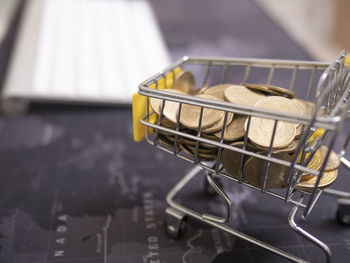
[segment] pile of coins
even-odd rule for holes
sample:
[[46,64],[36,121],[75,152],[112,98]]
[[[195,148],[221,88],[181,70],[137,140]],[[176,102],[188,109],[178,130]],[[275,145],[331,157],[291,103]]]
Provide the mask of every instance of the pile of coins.
[[[335,152],[331,151],[325,167],[323,176],[321,179],[318,187],[322,189],[328,187],[334,182],[337,177],[338,173],[338,169],[341,163],[339,157]],[[325,146],[321,146],[317,151],[309,163],[307,167],[314,170],[319,171],[323,163],[327,153],[329,149]],[[300,183],[295,187],[300,190],[308,191],[312,190],[317,180],[317,176],[311,175],[305,172],[304,172],[300,181]]]
[[[272,145],[272,157],[291,162],[298,144],[298,140],[303,131],[303,126],[297,123],[282,121],[278,121],[273,142],[271,140],[276,121],[272,119],[251,116],[249,124],[247,116],[204,107],[200,124],[201,107],[183,103],[179,117],[179,102],[166,100],[164,104],[163,99],[150,98],[150,104],[154,112],[159,115],[162,113],[161,126],[174,130],[179,119],[179,131],[196,136],[200,125],[200,137],[219,142],[222,136],[224,143],[241,148],[243,147],[243,138],[247,132],[248,141],[246,150],[265,156],[268,150]],[[209,100],[230,102],[247,106],[288,113],[295,115],[311,115],[315,104],[298,98],[294,92],[280,87],[264,84],[243,83],[239,85],[227,83],[195,90],[195,81],[191,72],[183,71],[175,78],[172,89],[166,90],[173,93],[189,95]],[[242,161],[242,153],[223,149],[221,157],[221,161],[226,171],[230,174],[237,179],[242,166],[242,179],[256,187],[262,187],[266,163],[263,159],[247,156]],[[194,157],[198,146],[197,157],[201,160],[212,160],[217,158],[218,148],[212,144],[200,142],[183,137],[178,137],[177,147],[190,156]],[[285,177],[288,167],[270,162],[266,184],[266,189],[286,187]],[[323,177],[319,185],[320,189],[326,187],[333,183],[337,176],[337,169],[340,164],[339,158],[335,153],[331,152]],[[314,155],[308,166],[311,170],[319,170],[322,164],[328,148],[322,146]],[[308,191],[314,187],[317,177],[304,172],[298,185],[298,189]],[[175,134],[159,130],[158,135],[159,142],[169,147],[174,147]]]

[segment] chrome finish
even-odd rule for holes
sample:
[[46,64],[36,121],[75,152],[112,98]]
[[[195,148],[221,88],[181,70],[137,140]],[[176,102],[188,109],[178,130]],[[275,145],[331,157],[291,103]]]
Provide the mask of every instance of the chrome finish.
[[[167,215],[178,214],[176,222],[186,216],[190,216],[255,244],[284,257],[297,262],[305,261],[235,230],[226,224],[230,219],[232,208],[230,199],[215,181],[215,177],[223,177],[234,183],[238,183],[272,197],[281,200],[281,205],[288,203],[293,205],[288,221],[292,228],[324,251],[329,262],[331,254],[329,248],[322,242],[296,224],[295,218],[299,210],[303,219],[307,219],[322,193],[343,198],[350,199],[350,193],[331,189],[320,190],[318,186],[322,177],[327,160],[344,123],[349,118],[350,78],[350,72],[344,64],[345,51],[332,63],[301,61],[229,58],[201,57],[185,57],[147,80],[139,85],[139,94],[147,96],[147,106],[146,115],[140,122],[146,126],[146,140],[151,144],[160,149],[191,163],[196,166],[168,193],[167,201],[172,210]],[[185,69],[187,66],[198,67],[202,79],[198,79],[199,89],[212,81],[211,74],[214,67],[221,69],[220,83],[224,83],[237,66],[243,82],[254,79],[254,69],[267,69],[267,75],[259,82],[273,83],[274,77],[280,68],[289,71],[291,78],[287,80],[290,91],[295,89],[296,80],[301,72],[309,74],[309,82],[304,84],[306,88],[304,98],[316,104],[311,116],[303,116],[242,105],[221,101],[217,101],[159,90],[157,82],[178,67]],[[201,214],[174,202],[174,196],[181,191],[184,186],[203,170],[207,173],[206,178],[215,191],[224,201],[226,208],[226,217],[219,217],[207,213]],[[277,125],[279,121],[286,121],[302,125],[304,129],[299,139],[299,143],[292,161],[285,161],[272,154]],[[248,135],[250,127],[251,117],[259,117],[274,120],[275,124],[267,152],[263,154],[251,151],[248,146]],[[149,97],[162,99],[164,104],[166,100],[178,102],[180,106],[176,125],[174,129],[161,126],[162,111],[157,122],[152,124],[150,116],[154,113],[149,111]],[[248,117],[246,131],[242,148],[232,146],[224,142],[225,129],[229,113],[243,115]],[[220,110],[225,112],[223,127],[219,141],[212,140],[202,137],[202,121],[204,108],[210,108]],[[261,187],[256,187],[246,182],[243,176],[244,160],[250,156],[264,160],[265,164],[263,183]],[[183,104],[189,104],[201,107],[199,123],[195,135],[184,132],[180,128],[181,109]],[[266,183],[271,162],[288,167],[285,177],[287,185],[285,192],[275,192],[270,189],[266,189]],[[237,179],[227,173],[221,164],[221,154],[224,149],[234,151],[240,155],[240,167]],[[307,167],[317,150],[324,144],[328,136],[330,143],[329,150],[319,171]],[[210,144],[218,148],[218,154],[215,160],[209,161],[201,160],[198,152],[200,143]],[[309,192],[296,189],[304,171],[318,177],[315,187]],[[194,156],[190,156],[180,150],[178,144],[180,137],[195,140],[195,151]],[[162,145],[158,140],[159,130],[175,135],[175,141],[173,147]],[[343,166],[350,170],[350,162],[346,156],[346,149],[350,140],[350,133],[348,133],[342,149],[338,154]],[[315,131],[323,132],[317,139],[311,138]],[[325,110],[322,116],[318,116],[321,109]],[[156,89],[149,88],[156,83]],[[321,78],[317,79],[322,71]],[[150,133],[151,128],[155,131]]]
[[227,223],[229,222],[231,217],[232,203],[230,199],[229,198],[219,186],[215,181],[212,173],[208,173],[206,177],[207,177],[207,180],[209,183],[213,188],[218,195],[224,200],[226,207],[226,217],[224,218],[219,218],[221,217],[211,215],[206,213],[202,215],[202,219],[204,220],[208,220],[213,222],[222,223]]
[[221,223],[211,218],[201,214],[191,209],[181,205],[174,200],[175,196],[196,176],[202,171],[202,167],[196,166],[188,173],[171,189],[166,198],[166,200],[171,209],[178,211],[176,214],[177,218],[173,219],[178,222],[180,214],[180,219],[183,218],[183,215],[187,215],[199,220],[203,221],[207,224],[227,232],[240,238],[244,240],[252,243],[276,254],[280,256],[288,259],[295,262],[305,263],[309,262],[277,248],[259,240],[249,236],[223,223]]
[[319,247],[323,250],[326,256],[326,262],[330,262],[331,254],[331,252],[328,246],[324,243],[318,239],[299,226],[297,224],[295,221],[295,217],[297,213],[299,208],[298,207],[294,207],[291,212],[288,219],[289,224],[293,230],[302,235],[302,236],[310,241]]

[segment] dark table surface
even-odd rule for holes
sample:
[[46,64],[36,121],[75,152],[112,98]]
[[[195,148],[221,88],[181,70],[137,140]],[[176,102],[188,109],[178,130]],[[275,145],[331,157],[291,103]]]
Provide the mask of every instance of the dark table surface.
[[[0,262],[208,262],[283,262],[283,259],[226,233],[189,219],[187,231],[181,239],[173,240],[165,235],[164,224],[165,196],[170,189],[191,167],[188,163],[156,149],[145,142],[137,143],[132,141],[131,109],[114,107],[82,107],[34,104],[26,115],[10,118],[0,116]],[[206,55],[295,59],[310,60],[309,56],[293,41],[251,1],[231,1],[227,0],[211,1],[160,1],[152,0],[151,3],[158,19],[171,55],[174,60],[184,55]],[[320,250],[290,229],[287,218],[292,206],[237,184],[225,183],[224,188],[232,199],[234,208],[231,225],[248,234],[313,262],[323,262],[324,256]],[[335,220],[337,205],[336,200],[322,195],[312,213],[303,226],[328,244],[332,250],[334,262],[349,262],[350,250],[350,228],[338,224]],[[218,198],[209,198],[203,194],[203,181],[199,178],[186,187],[179,200],[200,211],[220,211],[224,206]],[[345,171],[341,170],[342,179],[335,183],[344,189],[350,182]]]

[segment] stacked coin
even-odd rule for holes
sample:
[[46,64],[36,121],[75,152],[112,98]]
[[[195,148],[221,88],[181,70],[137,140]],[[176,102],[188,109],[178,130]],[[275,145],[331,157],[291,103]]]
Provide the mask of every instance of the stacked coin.
[[[329,186],[334,182],[337,177],[338,173],[338,169],[341,163],[338,156],[335,152],[331,151],[330,152],[324,171],[323,175],[319,183],[318,187],[321,189],[325,188]],[[328,147],[322,145],[315,153],[308,165],[307,168],[314,170],[319,171],[329,150]],[[308,191],[312,191],[315,185],[318,178],[317,176],[304,172],[302,175],[301,179],[296,188],[300,190]]]
[[[259,117],[241,115],[230,112],[183,103],[180,111],[180,102],[151,98],[150,105],[156,114],[163,113],[161,125],[170,129],[175,130],[178,121],[179,130],[184,133],[209,140],[208,143],[182,136],[178,136],[177,147],[192,158],[196,156],[200,160],[212,160],[217,158],[218,148],[214,143],[222,142],[240,149],[244,144],[243,139],[247,133],[248,141],[245,149],[250,152],[267,156],[267,152],[271,149],[271,157],[281,160],[291,162],[298,145],[298,140],[304,129],[301,124]],[[293,115],[312,115],[315,104],[297,98],[294,92],[280,87],[264,84],[244,83],[240,85],[226,83],[213,86],[205,86],[196,90],[194,78],[191,72],[183,71],[174,81],[173,88],[166,91],[174,93],[194,96],[206,100],[230,102],[248,107],[255,107],[270,111],[287,113]],[[238,151],[232,151],[224,149],[221,156],[221,161],[226,171],[237,179],[242,167],[242,179],[260,189],[263,185],[266,163],[264,159],[244,155]],[[289,167],[270,162],[265,185],[266,189],[286,187],[285,175]],[[319,187],[325,187],[336,179],[336,170],[340,163],[336,154],[332,151]],[[323,162],[326,149],[322,146],[308,164],[308,168],[316,171],[320,169]],[[175,135],[169,132],[159,131],[158,138],[161,144],[173,148],[175,141]],[[315,178],[313,175],[304,172],[297,189],[307,190],[313,187]],[[273,142],[271,140],[274,133]]]

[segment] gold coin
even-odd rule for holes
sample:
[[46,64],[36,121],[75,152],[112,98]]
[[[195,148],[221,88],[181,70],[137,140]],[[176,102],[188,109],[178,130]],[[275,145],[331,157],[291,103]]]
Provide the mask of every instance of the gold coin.
[[266,87],[272,91],[275,91],[281,94],[282,95],[286,95],[287,97],[292,99],[297,97],[295,92],[292,91],[287,89],[272,85],[265,85]]
[[165,131],[159,130],[159,134],[161,135],[168,136],[175,136],[173,134]]
[[[319,117],[321,117],[324,116],[322,117],[326,116],[327,118],[326,114],[326,110],[325,106],[322,106],[319,110],[317,116]],[[311,115],[312,114],[312,110],[310,114]]]
[[198,155],[200,159],[207,160],[215,160],[217,158],[217,154],[215,153],[216,154],[211,154],[199,153]]
[[[222,130],[222,129],[224,122],[224,114],[220,121],[215,124],[214,125],[202,130],[203,133],[214,133]],[[227,115],[226,126],[230,124],[232,121],[233,117],[233,113],[229,112],[228,113]]]
[[162,144],[168,147],[173,148],[174,146],[174,141],[169,140],[169,138],[165,136],[161,135],[158,136],[158,141]]
[[[201,107],[188,104],[183,104],[180,118],[180,122],[185,126],[191,129],[196,129],[198,128],[201,109]],[[224,113],[223,111],[213,109],[209,108],[204,108],[203,112],[202,123],[201,127],[204,129],[214,125],[215,124],[221,119]],[[219,100],[215,97],[211,95],[202,94],[200,95],[196,95],[196,97],[213,100],[217,101]]]
[[[219,142],[219,139],[214,136],[210,134],[206,134],[202,133],[201,136],[202,137],[208,139],[212,141]],[[210,148],[217,148],[217,146],[203,142],[201,142],[201,146],[203,147]]]
[[[174,123],[169,120],[165,117],[163,117],[161,121],[160,127],[161,126],[168,128],[172,130],[176,130],[176,123]],[[188,132],[192,130],[190,130],[182,125],[180,123],[179,130],[180,131],[186,133],[190,133]],[[164,132],[160,130],[159,131],[159,132],[166,133],[170,134],[170,132]],[[171,133],[171,135],[175,136],[175,134]]]
[[207,89],[209,89],[209,86],[206,85],[201,88],[195,91],[193,95],[197,95],[204,94]]
[[296,124],[296,132],[295,139],[301,138],[300,137],[301,135],[303,130],[303,126],[300,124]]
[[256,102],[265,97],[264,93],[253,91],[244,86],[240,85],[231,85],[225,89],[224,94],[226,100],[237,104],[249,105],[251,106],[255,105]]
[[292,101],[298,105],[301,110],[302,114],[303,115],[308,116],[306,115],[311,115],[313,111],[314,105],[312,102],[307,101],[299,99],[292,99]]
[[[204,160],[212,160],[217,158],[217,154],[207,154],[198,152],[198,155],[199,159]],[[190,148],[189,149],[187,145],[181,144],[180,143],[180,148],[187,154],[194,158],[195,154],[194,155],[194,150],[193,152]]]
[[155,97],[150,97],[149,101],[152,109],[153,109],[154,112],[158,115],[160,115],[162,104],[163,99],[162,101],[162,99],[154,98]]
[[181,143],[180,146],[181,150],[185,151],[184,152],[192,157],[194,157],[194,155],[191,151],[191,150],[188,149],[187,145],[185,145]]
[[278,96],[271,96],[260,99],[254,106],[256,107],[274,110],[277,111],[290,113],[298,115],[301,115],[301,111],[297,105],[290,99]]
[[219,139],[215,136],[213,134],[209,134],[203,133],[202,132],[201,137],[211,140],[219,141]]
[[220,140],[215,136],[211,134],[208,134],[202,133],[201,136],[202,137],[210,140],[219,142]]
[[[196,144],[196,140],[191,139],[184,137],[180,137],[181,143],[186,145],[195,146]],[[199,146],[202,148],[206,149],[210,149],[213,150],[218,148],[217,146],[207,143],[203,142],[199,142]],[[192,131],[194,130],[187,129],[189,130],[183,130],[183,132],[196,136],[196,132]],[[213,140],[213,137],[211,135],[203,136],[204,134],[201,135],[201,136],[208,139]],[[217,141],[218,141],[216,137],[214,137],[214,140]]]
[[[196,141],[192,140],[187,138],[181,137],[181,143],[191,146],[195,146],[196,145]],[[210,149],[217,149],[217,146],[207,143],[203,142],[200,142],[200,146],[201,148]]]
[[[302,124],[298,123],[294,124],[296,125],[296,135],[295,137],[296,139],[300,137],[302,133],[303,129],[303,128]],[[294,103],[296,102],[294,100],[290,100],[297,106],[298,110],[297,112],[292,112],[290,113],[295,113],[295,114],[300,116],[303,115],[302,110],[302,109],[298,103]]]
[[[307,167],[308,168],[315,171],[319,171],[322,165],[324,159],[320,149],[316,151],[313,157],[308,164]],[[306,172],[303,172],[302,174],[302,178],[305,179],[315,176],[311,174]]]
[[[248,138],[257,145],[261,146],[266,148],[270,146],[270,141],[272,137],[273,129],[275,124],[274,120],[258,118],[256,117],[252,117],[249,131]],[[272,147],[278,149],[284,148],[290,144],[294,140],[296,132],[295,124],[291,123],[279,121],[277,125],[276,131]],[[245,131],[247,128],[247,120],[245,124]]]
[[[275,120],[257,117],[252,117],[251,120],[248,137],[252,142],[263,147],[269,147],[275,123]],[[299,112],[299,110],[295,104],[289,99],[283,97],[273,96],[269,96],[271,97],[266,97],[258,101],[254,106],[282,112],[295,113]],[[273,148],[283,148],[287,146],[294,140],[296,133],[296,129],[295,124],[290,122],[278,121],[274,140],[273,144]],[[246,129],[248,119],[246,120],[245,131]]]
[[295,104],[299,106],[299,108],[301,111],[302,115],[306,115],[305,112],[306,114],[305,103],[304,105],[303,100],[297,99],[292,99],[292,100]]
[[[242,154],[238,152],[232,151],[227,149],[223,149],[221,157],[221,161],[223,165],[227,172],[235,178],[237,179],[238,177],[240,166]],[[243,148],[244,142],[242,141],[238,141],[231,144],[229,145],[239,148]],[[255,152],[255,150],[248,142],[246,150]],[[248,154],[245,158],[249,158]]]
[[185,93],[186,94],[191,94],[194,92],[195,84],[195,79],[192,73],[188,71],[182,71],[174,80],[174,82],[172,88],[173,89],[181,91]]
[[277,149],[273,152],[276,153],[291,153],[295,152],[296,148],[297,149],[299,142],[299,140],[294,140],[286,147],[281,149]]
[[175,142],[175,135],[165,135],[166,138],[173,143]]
[[[331,152],[328,159],[325,167],[325,171],[329,171],[337,169],[340,165],[341,163],[340,159],[337,154],[333,151],[331,151]],[[322,145],[319,150],[324,158],[329,150],[328,147]]]
[[[166,100],[165,103],[163,113],[166,118],[172,122],[175,123],[177,122],[177,114],[179,107],[180,104],[178,102]],[[170,90],[166,90],[173,93],[182,94],[186,94],[179,90],[168,89]]]
[[[212,141],[219,142],[220,140],[216,137],[210,134],[207,134],[203,133],[202,132],[201,137],[208,139]],[[217,148],[217,146],[203,142],[201,142],[201,144],[203,147],[210,148],[215,148],[213,147]]]
[[266,86],[266,84],[259,83],[253,84],[255,83],[242,83],[242,85],[247,87],[248,88],[256,90],[258,90],[271,94],[280,96],[281,95],[280,93],[270,89]]
[[[278,149],[274,149],[273,148],[272,153],[291,153],[295,152],[296,149],[298,145],[299,141],[297,140],[293,140],[287,147]],[[260,150],[264,150],[262,151],[267,152],[269,148],[265,147],[263,147],[252,142],[250,143],[255,147]]]
[[[172,101],[166,100],[163,112],[164,116],[166,116],[168,119],[169,120],[175,123],[177,122],[176,115],[179,105],[179,103]],[[160,99],[151,97],[150,100],[150,104],[152,108],[155,112],[156,114],[160,115],[162,107],[163,101],[163,99]],[[169,89],[167,89],[163,91],[180,94],[185,94],[185,93],[179,90]]]
[[231,84],[220,84],[218,85],[217,85],[210,87],[203,92],[203,94],[206,94],[214,96],[220,100],[224,101],[225,99],[226,101],[224,93],[226,89],[227,88],[233,85]]
[[[216,155],[217,153],[217,147],[215,150],[214,148],[210,149],[203,147],[200,146],[202,145],[199,145],[198,150],[199,153],[207,154]],[[192,145],[186,145],[188,148],[189,149],[194,153],[196,149],[196,146],[195,145],[191,146]]]
[[[235,141],[244,137],[245,134],[244,125],[247,118],[246,116],[240,115],[235,115],[232,122],[226,127],[224,136],[224,140],[227,141]],[[215,136],[220,139],[221,137],[221,131],[213,134],[215,135]]]
[[[264,174],[265,173],[266,161],[265,160],[253,157],[250,157],[246,162],[244,166],[243,173],[244,177],[248,183],[256,187],[261,188],[263,184]],[[266,189],[281,188],[286,187],[285,176],[289,168],[289,167],[274,163],[270,162],[267,177],[266,185]],[[271,156],[282,160],[292,162],[292,157],[285,153],[278,153]]]
[[[319,189],[323,189],[331,185],[336,179],[338,174],[338,170],[336,169],[337,170],[333,170],[325,172],[324,172],[322,177],[318,186]],[[317,176],[313,176],[305,180],[303,179],[296,185],[296,189],[300,190],[309,191],[311,192],[315,186],[318,177]]]
[[[314,104],[308,101],[306,101],[299,99],[292,99],[293,102],[298,106],[301,111],[301,115],[308,116],[310,116],[312,113],[314,106]],[[297,131],[296,138],[299,138],[302,133],[302,126],[303,125],[299,124],[297,126]]]
[[176,123],[173,122],[169,120],[165,117],[163,117],[161,121],[161,126],[163,126],[168,128],[175,129],[176,127]]

